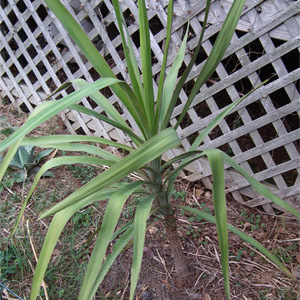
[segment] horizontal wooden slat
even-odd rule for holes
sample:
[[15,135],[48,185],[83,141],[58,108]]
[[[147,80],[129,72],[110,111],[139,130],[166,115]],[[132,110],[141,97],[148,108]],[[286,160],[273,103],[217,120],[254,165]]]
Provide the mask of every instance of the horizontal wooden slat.
[[[223,98],[228,105],[245,93],[239,86],[245,85],[245,91],[260,84],[264,78],[274,76],[271,82],[252,94],[233,110],[231,115],[218,125],[219,131],[218,137],[208,136],[199,149],[230,147],[232,158],[262,182],[271,177],[274,183],[271,187],[278,195],[288,199],[297,198],[300,193],[296,185],[300,183],[299,149],[298,144],[300,129],[295,120],[300,110],[300,95],[295,83],[300,80],[300,67],[298,61],[300,45],[300,1],[247,0],[235,33],[222,62],[211,79],[198,92],[178,133],[182,141],[182,148],[169,151],[163,156],[166,161],[188,149],[195,135],[202,130],[225,108],[217,97]],[[10,0],[5,7],[0,6],[0,96],[30,111],[66,80],[83,77],[91,83],[97,76],[90,64],[74,44],[63,27],[55,18],[52,12],[45,9],[42,0],[23,0],[25,6],[21,14],[16,1]],[[91,39],[97,41],[100,53],[108,58],[114,72],[123,76],[124,80],[129,80],[121,47],[121,39],[112,28],[117,26],[111,0],[75,2],[61,0],[84,28]],[[184,62],[187,65],[196,46],[204,17],[205,1],[189,0],[191,1],[176,1],[175,6],[171,48],[167,71],[168,72],[181,43],[188,19],[190,24],[190,32]],[[62,117],[69,131],[73,133],[80,132],[101,136],[130,144],[128,137],[121,131],[92,117],[66,109]],[[167,0],[148,0],[148,19],[156,21],[150,29],[152,51],[154,54],[153,75],[159,74],[163,56],[167,17]],[[236,200],[252,207],[262,205],[267,212],[272,212],[274,206],[267,200],[260,197],[250,188],[248,183],[226,165],[227,192],[232,194]],[[205,32],[201,54],[205,58],[211,51],[216,35],[219,31],[233,0],[223,1],[212,1],[211,11],[208,19],[209,25]],[[211,189],[211,173],[206,159],[200,159],[180,174],[191,181],[200,180]],[[120,2],[122,10],[127,12],[128,31],[132,39],[137,40],[138,28],[136,0],[125,0]],[[175,124],[188,96],[190,87],[186,87],[183,91],[172,115],[171,124]],[[113,104],[118,104],[122,110],[124,119],[138,132],[136,124],[116,97],[112,95],[108,100]],[[188,79],[192,83],[203,66],[203,62],[195,65]],[[260,160],[265,166],[256,175],[253,169],[253,160]],[[261,128],[272,128],[272,139],[268,140],[261,132]],[[237,114],[241,124],[234,129],[230,117]],[[293,172],[294,186],[287,182],[285,172]],[[241,137],[252,146],[248,149],[242,149],[239,141]],[[277,151],[284,151],[286,158],[281,160],[272,154]],[[134,55],[139,58],[139,50],[133,42]],[[261,110],[262,114],[257,117],[251,106]],[[92,108],[87,98],[82,100],[83,105]],[[244,201],[243,195],[254,199]],[[17,20],[13,20],[11,13],[17,15]],[[201,105],[206,111],[199,111]],[[94,108],[101,114],[101,108]],[[156,82],[153,89],[157,91]],[[63,90],[62,96],[68,94]]]

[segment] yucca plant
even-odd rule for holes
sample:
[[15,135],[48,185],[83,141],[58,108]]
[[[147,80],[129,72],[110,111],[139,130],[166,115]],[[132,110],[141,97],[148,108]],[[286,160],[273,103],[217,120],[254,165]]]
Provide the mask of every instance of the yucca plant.
[[[45,148],[53,148],[66,151],[80,151],[86,155],[56,157],[46,162],[37,175],[24,203],[12,233],[16,230],[28,201],[32,195],[41,176],[46,170],[66,164],[88,164],[108,166],[107,170],[40,215],[40,218],[53,217],[41,251],[34,275],[30,299],[34,300],[39,294],[41,283],[54,248],[63,229],[70,218],[80,209],[97,201],[108,200],[102,223],[87,268],[80,292],[79,299],[83,300],[92,299],[112,264],[124,248],[133,241],[133,259],[131,272],[130,299],[133,299],[142,262],[143,250],[148,217],[158,212],[163,216],[167,234],[174,259],[177,277],[183,285],[190,276],[177,232],[175,211],[178,207],[216,224],[221,256],[221,262],[226,294],[230,299],[228,249],[228,229],[256,248],[290,277],[295,278],[278,259],[259,243],[227,222],[224,174],[224,161],[243,175],[256,191],[299,218],[300,214],[295,209],[273,194],[246,172],[224,153],[216,149],[201,151],[199,146],[212,129],[239,103],[248,95],[237,100],[223,110],[220,115],[201,132],[187,152],[166,162],[162,158],[163,153],[180,145],[180,141],[176,132],[199,89],[214,72],[229,44],[242,11],[245,0],[234,1],[210,54],[203,66],[198,76],[175,126],[171,127],[169,122],[180,92],[190,73],[201,47],[211,0],[207,0],[204,22],[196,50],[182,76],[178,80],[178,73],[183,61],[187,40],[186,33],[174,62],[167,75],[166,70],[169,46],[171,38],[174,0],[169,1],[164,54],[156,96],[154,92],[151,59],[151,49],[148,18],[144,0],[138,0],[138,15],[140,43],[140,64],[136,59],[118,0],[112,0],[118,25],[130,79],[130,83],[118,80],[104,59],[99,53],[80,26],[59,0],[44,0],[64,26],[83,53],[100,75],[101,79],[91,83],[78,79],[61,87],[59,91],[71,84],[77,87],[76,91],[57,101],[47,101],[38,106],[32,113],[25,124],[0,144],[0,151],[8,150],[0,170],[0,179],[18,148],[29,145]],[[67,108],[90,115],[110,124],[121,130],[132,139],[132,147],[94,136],[68,135],[55,135],[31,138],[25,137],[29,132],[51,117]],[[172,201],[175,180],[183,168],[203,156],[207,157],[212,171],[214,216],[209,215],[197,209],[177,204]],[[136,133],[122,118],[118,112],[98,90],[109,86],[125,107],[140,131]],[[126,200],[133,194],[140,194],[139,201],[136,207],[134,220],[117,229],[117,223]],[[88,96],[105,111],[106,116],[75,103]],[[123,159],[94,145],[96,143],[126,150],[128,154]],[[141,180],[133,181],[124,180],[132,173],[136,173]],[[107,247],[112,241],[114,246],[111,253],[107,253]]]

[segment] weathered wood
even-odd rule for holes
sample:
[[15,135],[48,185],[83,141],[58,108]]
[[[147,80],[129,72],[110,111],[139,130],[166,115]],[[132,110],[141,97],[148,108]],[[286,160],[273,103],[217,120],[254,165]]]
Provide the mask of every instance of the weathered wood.
[[[230,116],[219,124],[219,133],[217,137],[208,136],[199,149],[228,146],[232,150],[231,157],[262,182],[272,177],[274,185],[267,184],[274,192],[292,202],[299,197],[300,192],[297,186],[300,182],[299,150],[297,144],[299,138],[300,130],[293,121],[300,111],[300,95],[295,83],[300,77],[300,68],[298,59],[300,44],[300,2],[287,0],[247,0],[235,33],[221,63],[217,68],[213,78],[202,87],[189,110],[182,126],[177,129],[185,150],[189,149],[193,136],[205,128],[226,106],[220,105],[221,97],[228,104],[242,96],[244,92],[238,85],[246,84],[245,91],[260,84],[263,80],[261,74],[265,72],[264,77],[271,77],[276,74],[277,78],[252,94],[232,111],[232,115],[237,114],[240,125],[234,128]],[[24,5],[17,1],[9,0],[7,5],[0,6],[0,97],[6,97],[14,104],[30,111],[66,80],[82,77],[91,82],[96,76],[90,64],[74,44],[62,26],[55,18],[52,12],[44,8],[42,0],[23,0]],[[108,59],[115,74],[122,76],[127,81],[129,79],[121,47],[121,38],[119,34],[111,0],[94,0],[90,1],[62,0],[67,8],[83,27],[101,54]],[[180,45],[189,19],[190,33],[184,63],[188,63],[195,48],[202,28],[206,1],[191,0],[187,1],[177,0],[175,4],[172,40],[167,68],[168,72]],[[130,139],[121,131],[92,117],[67,110],[61,115],[70,133],[82,132],[112,139],[130,144]],[[159,74],[162,64],[167,17],[167,0],[148,0],[147,4],[149,20],[154,20],[150,35],[152,50],[154,54],[153,75]],[[227,190],[238,201],[252,207],[263,206],[266,211],[271,213],[276,206],[258,196],[244,179],[229,167],[225,165]],[[219,31],[233,0],[226,1],[212,1],[211,11],[208,18],[209,25],[205,32],[201,54],[204,58],[210,54],[215,36]],[[186,168],[181,175],[190,181],[200,180],[211,189],[211,174],[207,160],[203,158]],[[121,9],[126,12],[126,21],[131,39],[139,33],[136,1],[132,0],[120,1]],[[180,94],[180,99],[172,115],[171,124],[175,124],[187,98],[189,90],[185,89]],[[136,124],[116,97],[112,95],[108,99],[114,105],[118,104],[123,111],[122,115],[137,132]],[[192,84],[204,63],[195,64],[188,81]],[[258,158],[263,161],[265,167],[256,173],[250,161]],[[266,141],[260,130],[268,127],[273,128],[272,139]],[[182,148],[168,151],[163,158],[167,160],[183,152]],[[251,149],[242,149],[238,139],[247,136]],[[281,160],[272,154],[282,150],[287,154],[290,160]],[[257,117],[249,108],[255,104],[263,113]],[[294,181],[292,185],[286,178],[285,172],[291,172]],[[82,99],[83,106],[93,108],[87,99]],[[134,54],[139,58],[139,50],[133,42]],[[295,57],[293,62],[288,62],[290,54]],[[94,109],[101,114],[102,109],[98,107]],[[246,201],[243,195],[252,199]],[[65,90],[60,95],[68,95]],[[157,91],[156,82],[153,89]],[[18,9],[23,5],[22,12]]]

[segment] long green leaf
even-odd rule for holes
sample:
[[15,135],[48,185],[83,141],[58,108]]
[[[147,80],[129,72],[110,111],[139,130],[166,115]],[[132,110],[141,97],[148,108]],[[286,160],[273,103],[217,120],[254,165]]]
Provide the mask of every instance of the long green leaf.
[[[140,105],[139,98],[135,96],[136,94],[132,97],[133,92],[129,86],[125,83],[120,83],[124,93],[126,93],[127,97],[132,101],[124,104],[124,105],[133,115],[137,124],[143,133],[147,132],[147,127],[143,124],[145,113],[142,106]],[[120,126],[126,128],[125,132],[132,132],[131,128],[127,124],[123,119],[119,113],[109,101],[99,92],[95,91],[89,95],[105,112],[109,117],[117,123],[118,127]],[[77,79],[71,82],[79,87],[83,87],[89,85],[89,83],[82,79]]]
[[[288,276],[293,279],[296,280],[295,276],[286,268],[276,256],[269,251],[260,243],[250,236],[246,234],[234,226],[230,224],[228,224],[228,229],[246,242],[250,244],[258,250],[266,257],[271,261],[282,271]],[[216,220],[214,216],[211,215],[197,209],[185,206],[179,205],[177,207],[194,214],[214,224],[216,224]]]
[[161,128],[162,129],[167,127],[177,101],[180,93],[192,69],[197,58],[201,48],[205,30],[206,28],[209,11],[211,0],[207,0],[206,3],[205,13],[201,32],[198,42],[197,46],[191,59],[188,65],[184,71],[177,84],[173,94],[172,97],[171,101]]
[[91,290],[95,288],[95,282],[99,273],[101,269],[103,260],[108,246],[110,242],[112,237],[123,207],[124,203],[133,192],[137,188],[144,182],[140,181],[129,184],[123,188],[113,194],[108,203],[106,209],[100,231],[95,245],[93,250],[79,295],[79,300],[86,300],[90,294]]
[[[248,173],[226,154],[224,152],[214,149],[213,151],[220,152],[223,157],[223,160],[233,167],[235,169],[242,175],[245,177],[245,178],[256,191],[264,197],[271,200],[274,203],[286,210],[290,212],[295,216],[300,219],[300,213],[294,208],[286,202],[274,194],[263,185],[256,180],[253,176]],[[179,156],[172,159],[174,162],[178,161],[178,158],[183,159],[179,166],[169,173],[166,179],[167,184],[168,182],[168,188],[171,194],[173,188],[172,185],[176,179],[182,169],[186,166],[204,155],[208,155],[207,154],[210,150],[204,151],[192,151]],[[169,165],[169,162],[165,163]]]
[[63,156],[65,157],[60,157],[54,158],[46,162],[40,169],[36,175],[31,187],[31,188],[20,210],[13,229],[11,233],[13,236],[18,227],[27,205],[27,204],[36,188],[37,185],[40,179],[45,172],[50,169],[56,167],[63,165],[78,164],[86,164],[103,165],[110,166],[115,162],[88,156]]
[[133,255],[133,259],[131,271],[131,276],[130,295],[129,300],[133,300],[134,294],[136,287],[141,266],[144,248],[144,244],[146,229],[146,222],[149,216],[151,209],[152,203],[156,195],[152,195],[142,200],[138,205],[135,216],[134,223],[134,236]]
[[133,237],[133,228],[131,227],[126,230],[117,241],[114,246],[112,252],[105,260],[102,266],[100,271],[97,276],[95,283],[91,290],[91,291],[87,300],[92,300],[99,286],[102,282],[105,276],[114,262],[117,257],[121,252],[127,245]]
[[51,148],[66,151],[73,151],[83,152],[94,155],[98,156],[105,159],[110,160],[117,162],[121,160],[120,158],[109,152],[95,146],[90,145],[86,144],[74,143],[61,143],[55,144],[40,144],[39,147],[44,148]]
[[[127,123],[125,122],[119,113],[115,108],[100,92],[96,91],[89,95],[95,102],[95,103],[105,111],[107,115],[113,119],[115,121],[121,124],[126,127],[128,127]],[[90,85],[89,84],[86,80],[80,78],[72,81],[71,80],[72,84],[80,88]]]
[[[119,4],[119,0],[112,0],[120,33],[122,40],[123,47],[126,61],[128,70],[130,77],[133,89],[140,103],[143,108],[145,114],[145,108],[143,98],[143,89],[138,66],[133,50],[131,42],[129,33],[127,31],[126,23],[122,14]],[[127,36],[127,40],[124,32],[123,27],[125,28]]]
[[[1,164],[0,169],[0,183],[11,161],[18,150],[21,144],[23,137],[21,136],[20,138],[12,140],[13,141],[9,144],[11,145],[12,143],[12,145],[5,155],[4,159]],[[44,102],[34,109],[30,116],[29,115],[28,120],[32,118],[38,114],[44,109],[47,109],[51,104],[48,102]],[[4,150],[5,148],[2,150],[0,150],[0,152]],[[1,142],[0,147],[2,144]]]
[[168,128],[153,137],[143,144],[137,149],[124,158],[119,162],[115,164],[109,169],[98,176],[69,196],[64,200],[48,210],[47,212],[41,215],[41,218],[48,216],[89,195],[96,192],[109,185],[123,178],[142,167],[169,149],[177,146],[181,143],[176,133],[173,128]]
[[182,42],[179,50],[177,54],[170,70],[166,78],[164,83],[163,88],[161,103],[161,107],[159,119],[161,125],[166,115],[168,108],[169,108],[172,96],[176,84],[177,76],[178,78],[178,73],[183,61],[186,49],[186,46],[188,34],[188,27]]
[[73,215],[78,210],[96,201],[100,201],[108,199],[112,195],[113,190],[107,189],[97,194],[93,195],[74,204],[66,208],[55,214],[52,220],[45,238],[34,275],[31,289],[30,300],[35,300],[39,294],[40,289],[42,281],[44,276],[55,246],[62,231],[68,221]]
[[145,138],[149,138],[151,137],[151,133],[150,124],[148,120],[147,122],[147,116],[145,115],[142,107],[137,99],[137,95],[135,94],[127,83],[123,83],[121,84],[124,90],[125,91],[126,91],[128,96],[131,100],[131,104],[136,112],[137,116],[137,119],[135,120]]
[[173,14],[174,0],[170,0],[168,6],[167,19],[166,36],[165,41],[164,54],[160,73],[159,77],[159,81],[157,94],[156,115],[156,130],[158,130],[159,123],[159,119],[161,114],[161,105],[163,90],[163,88],[165,80],[165,74],[167,62],[169,51],[169,47],[171,38],[172,28],[173,18]]
[[94,136],[78,135],[51,135],[47,136],[33,137],[28,138],[24,138],[21,143],[21,145],[25,146],[30,145],[37,146],[41,147],[41,145],[58,144],[63,144],[77,142],[86,142],[97,143],[115,147],[119,149],[123,149],[128,151],[130,152],[134,150],[133,148],[120,143],[115,142],[104,138]]
[[274,203],[293,214],[293,215],[299,219],[300,219],[300,213],[294,208],[286,202],[274,194],[264,186],[256,180],[253,176],[248,173],[233,160],[226,154],[224,152],[220,151],[223,157],[224,161],[230,165],[235,169],[248,181],[255,191],[256,191],[261,195],[266,198],[269,199]]
[[18,150],[22,141],[22,139],[20,139],[12,145],[7,152],[2,162],[1,161],[0,172],[0,182],[1,182],[6,171]]
[[228,241],[227,218],[227,214],[225,188],[224,167],[224,163],[223,158],[220,152],[216,150],[211,150],[209,151],[205,151],[208,157],[209,163],[212,171],[213,183],[213,199],[215,214],[219,244],[221,253],[221,257],[222,273],[223,273],[225,290],[227,298],[230,299],[229,269],[229,258]]
[[41,124],[65,109],[71,105],[75,103],[84,97],[95,91],[114,84],[120,82],[119,80],[110,78],[102,78],[89,85],[78,90],[58,101],[53,101],[45,102],[49,104],[43,105],[38,114],[34,115],[34,117],[28,119],[26,123],[0,144],[0,152],[6,149],[16,141],[21,138]]
[[[131,129],[123,119],[119,113],[109,101],[99,92],[95,91],[89,95],[95,102],[100,107],[101,107],[110,118],[103,115],[93,110],[88,108],[81,105],[74,104],[68,108],[73,109],[95,117],[115,127],[120,129],[129,134],[133,141],[140,145],[141,139],[134,134]],[[80,78],[74,80],[70,82],[67,82],[63,84],[55,91],[47,98],[49,98],[57,93],[73,84],[78,87],[84,87],[90,84],[85,80]],[[127,94],[130,89],[127,85],[123,86],[124,90]],[[140,122],[140,117],[137,124],[141,127],[142,122]],[[136,101],[137,97],[131,97],[131,99]],[[138,105],[137,114],[141,110]],[[135,105],[132,105],[131,109],[134,109]]]
[[227,49],[234,32],[244,5],[245,0],[241,0],[237,1],[234,1],[223,25],[221,30],[218,35],[211,52],[204,65],[192,89],[184,107],[179,117],[175,126],[175,129],[177,129],[187,112],[194,98],[198,92],[200,88],[213,73],[220,62],[224,54]]
[[144,141],[144,140],[135,134],[129,127],[130,126],[125,127],[119,123],[93,110],[77,104],[73,104],[72,106],[68,107],[69,109],[78,111],[79,112],[89,115],[109,124],[116,128],[118,128],[128,134],[128,135],[136,145],[141,145]]
[[[85,56],[99,74],[104,77],[116,78],[113,72],[105,60],[91,41],[87,35],[68,10],[64,6],[59,0],[45,0],[45,2],[59,20]],[[141,130],[143,134],[143,123],[140,122],[140,118],[138,113],[135,109],[133,105],[132,100],[122,84],[118,84],[110,87],[125,106]]]
[[144,96],[146,115],[149,125],[153,127],[151,129],[153,135],[155,131],[155,125],[154,98],[153,85],[152,66],[152,62],[150,36],[150,32],[147,12],[144,0],[138,0],[138,9],[140,41],[140,47],[141,63],[143,80],[144,90]]
[[[95,91],[89,95],[105,112],[114,121],[114,123],[117,128],[122,127],[124,131],[130,134],[130,136],[133,136],[133,140],[141,140],[135,136],[131,129],[123,119],[119,113],[109,101],[99,92]],[[132,97],[132,90],[126,83],[120,84],[127,95],[131,100],[132,104],[130,104],[130,111],[135,109],[139,117],[136,121],[143,133],[148,131],[143,128],[148,128],[145,126],[143,126],[143,122],[144,118],[143,117],[145,114],[143,108],[139,104],[139,97]],[[89,85],[89,83],[82,79],[77,79],[71,82],[79,87],[83,87]],[[105,120],[102,115],[98,114],[93,115],[97,117],[102,116],[101,119]],[[87,113],[88,109],[81,108],[81,111],[85,110]],[[77,104],[72,106],[75,107],[80,108]],[[110,120],[106,118],[106,121]]]
[[195,140],[191,146],[189,150],[190,151],[196,150],[198,147],[202,142],[208,135],[229,113],[242,101],[259,88],[263,85],[266,84],[267,80],[260,84],[254,89],[252,90],[242,97],[238,99],[231,104],[226,107],[222,112],[207,125],[201,132]]
[[79,47],[88,60],[93,66],[101,76],[115,78],[115,76],[111,69],[105,60],[101,55],[95,46],[91,41],[87,35],[71,14],[64,6],[59,0],[45,0],[46,5],[48,6],[58,19],[61,22],[72,38]]

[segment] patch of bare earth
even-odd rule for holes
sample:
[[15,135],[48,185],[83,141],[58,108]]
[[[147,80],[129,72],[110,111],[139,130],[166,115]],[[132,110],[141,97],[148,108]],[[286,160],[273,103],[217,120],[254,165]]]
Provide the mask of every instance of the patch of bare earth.
[[[225,300],[216,230],[215,226],[188,214],[178,211],[178,226],[183,249],[187,257],[192,274],[189,285],[181,288],[176,287],[173,261],[162,220],[154,220],[154,225],[147,233],[144,251],[144,258],[135,299],[146,300],[212,300]],[[92,206],[88,219],[80,219],[80,224],[70,221],[58,243],[50,263],[51,270],[45,280],[52,299],[76,299],[77,297],[81,278],[93,247],[95,239],[94,234],[100,226],[106,203]],[[250,300],[259,299],[273,300],[277,299],[294,300],[299,299],[299,282],[294,282],[268,261],[252,247],[230,233],[230,278],[232,299],[241,299]],[[36,264],[32,251],[33,246],[38,254],[52,218],[38,221],[40,211],[61,200],[75,189],[80,187],[82,183],[67,167],[54,169],[54,178],[43,178],[28,206],[14,241],[23,241],[20,251],[25,257],[24,262],[31,266],[19,276],[12,277],[5,283],[20,296],[28,298],[34,268]],[[300,275],[299,222],[285,214],[275,216],[266,214],[258,209],[251,209],[236,202],[228,196],[228,214],[229,222],[258,240],[269,250],[277,254],[279,258],[296,277]],[[132,257],[132,248],[127,248],[116,260],[100,288],[95,299],[128,299],[130,283],[130,272]],[[0,197],[1,208],[10,212],[1,216],[0,248],[6,250],[8,237],[25,196],[29,189],[33,179],[31,178],[26,183],[4,190]],[[177,202],[191,205],[207,212],[213,212],[211,193],[197,183],[189,184],[182,181],[177,184],[177,190],[180,196],[175,197]],[[59,134],[66,133],[62,121],[57,117],[36,130],[33,135]],[[13,110],[12,106],[1,106],[0,111],[1,115],[5,115],[12,126],[19,127],[27,116]],[[74,262],[69,258],[80,250],[81,251]],[[123,221],[130,220],[133,215],[125,215]],[[74,234],[72,242],[66,240]],[[84,216],[85,211],[79,212]],[[28,242],[31,238],[32,245]],[[62,269],[63,264],[67,269]],[[18,196],[13,198],[12,194]]]
[[[215,226],[205,221],[198,221],[191,215],[178,213],[178,223],[179,233],[182,239],[182,247],[187,256],[192,274],[189,285],[181,288],[176,287],[173,259],[170,252],[170,246],[165,237],[165,229],[161,221],[148,231],[144,251],[144,258],[137,290],[137,299],[146,300],[188,300],[192,299],[207,300],[226,300],[220,263],[220,257]],[[284,274],[252,247],[233,234],[229,233],[230,251],[230,278],[232,299],[291,299],[295,300],[299,298],[299,283],[292,280]],[[259,210],[245,207],[228,197],[228,214],[229,222],[262,243],[267,249],[277,254],[280,259],[293,274],[299,278],[300,260],[299,249],[299,224],[296,220],[285,215],[277,216],[268,215]],[[129,249],[119,257],[101,288],[104,294],[113,296],[111,291],[118,291],[119,299],[128,299],[128,288],[130,280],[130,265],[132,257],[132,249]],[[186,188],[187,195],[184,200],[178,200],[184,204],[189,204],[202,210],[213,211],[211,192],[194,184],[193,188]],[[179,190],[185,189],[183,182],[179,182]],[[260,219],[256,226],[250,222]]]

